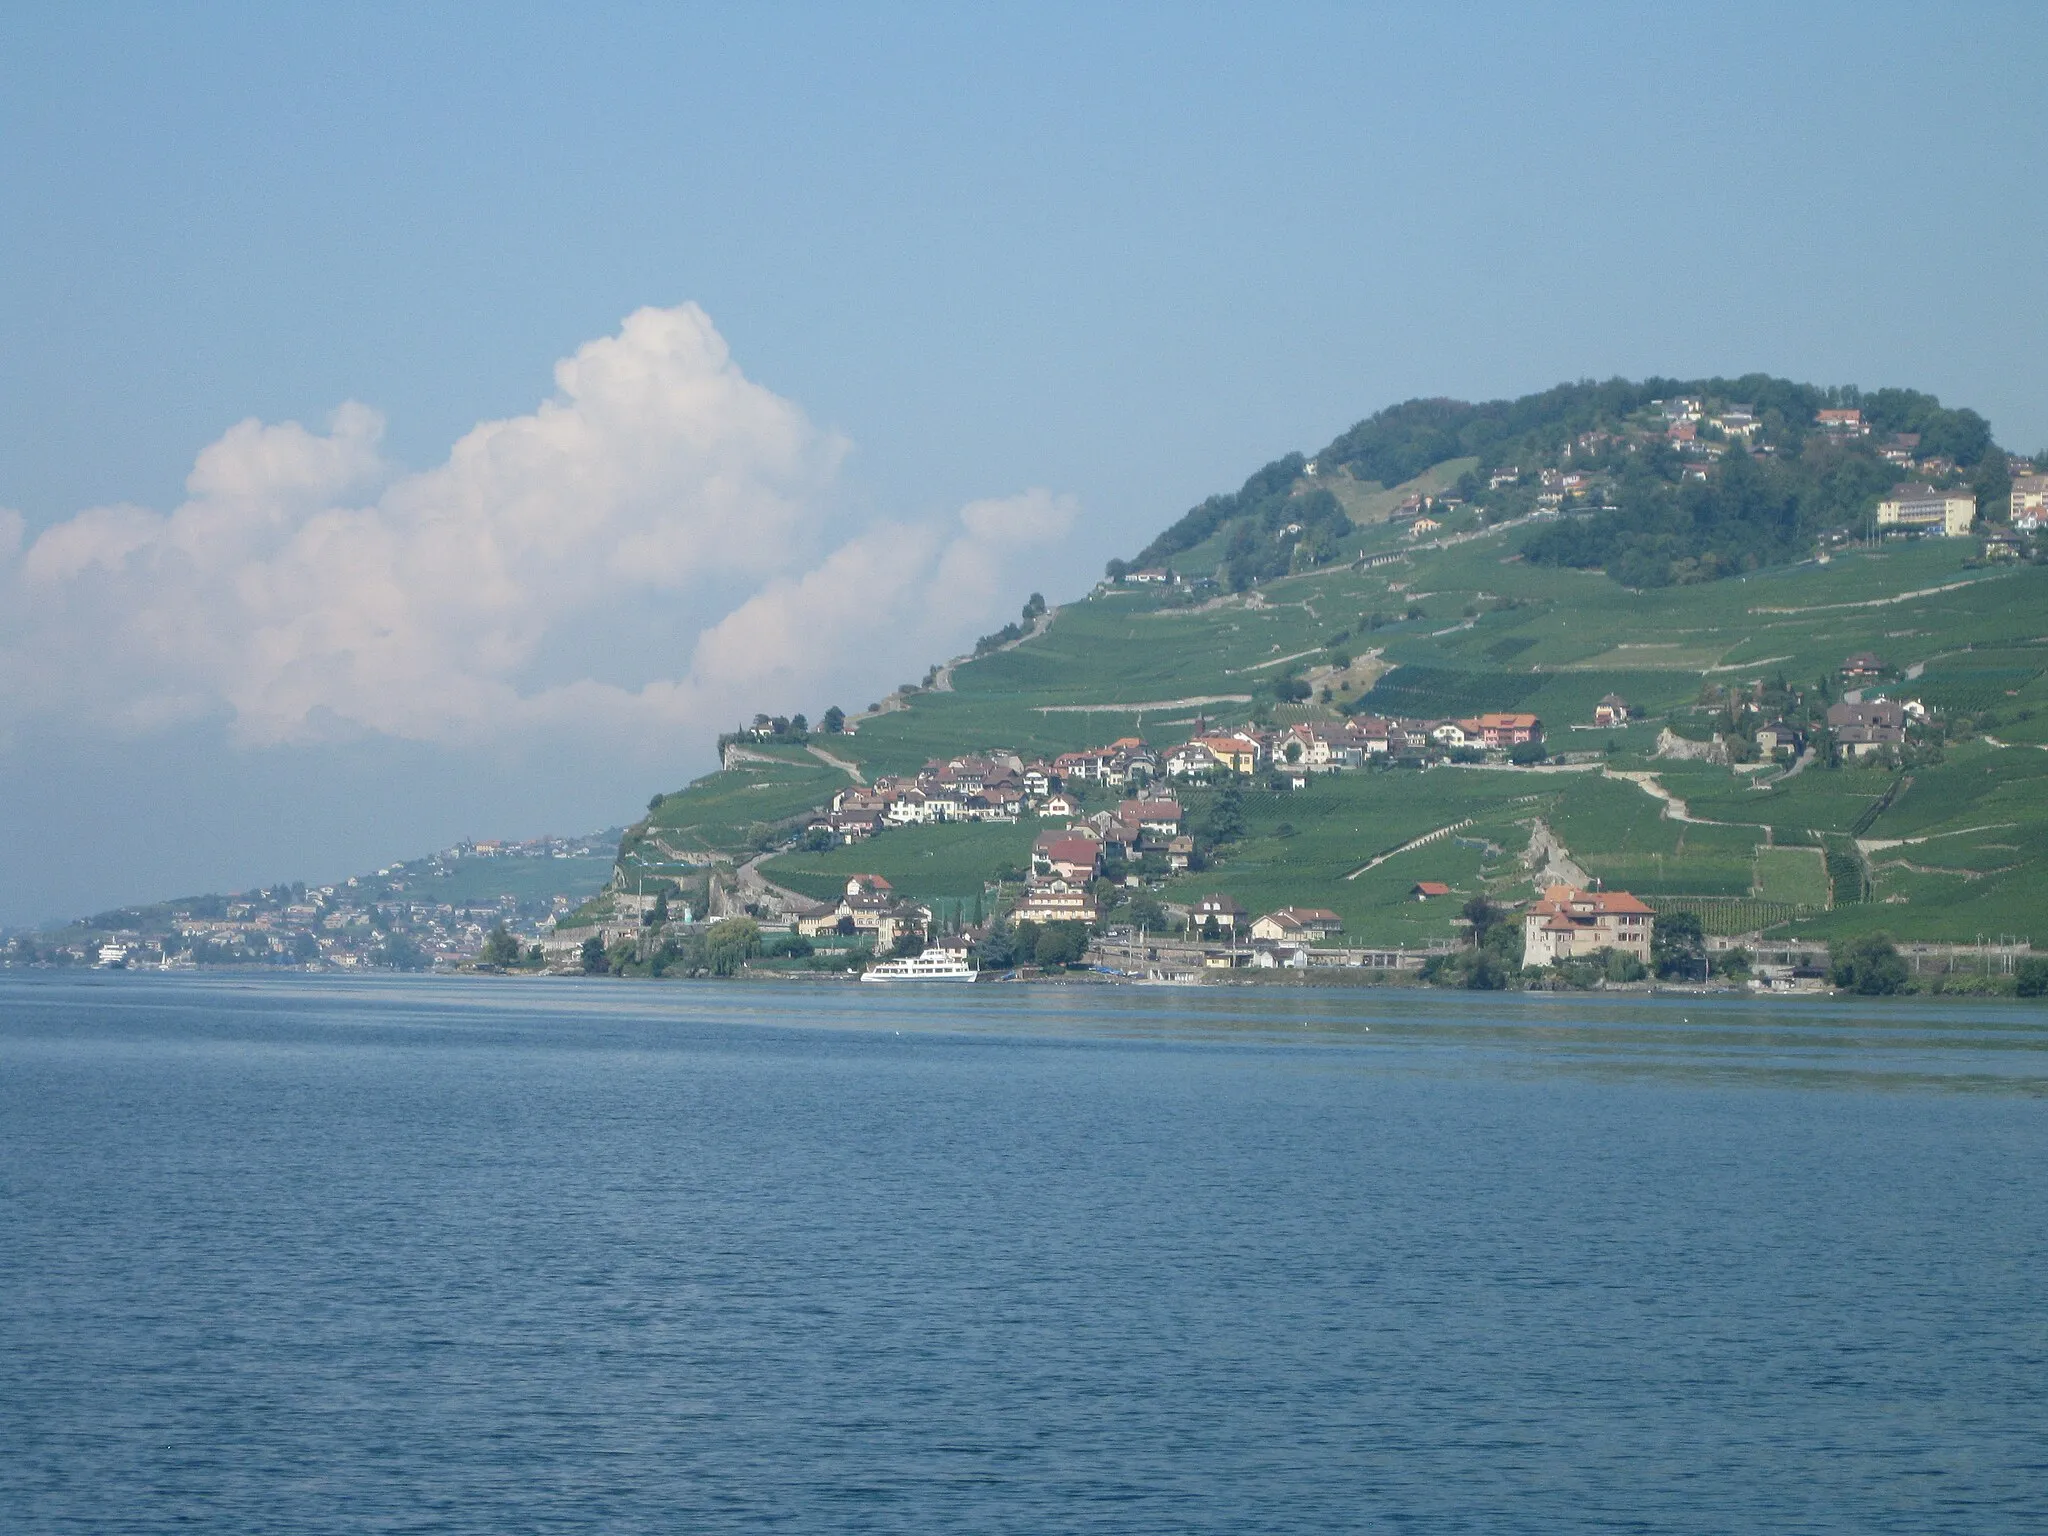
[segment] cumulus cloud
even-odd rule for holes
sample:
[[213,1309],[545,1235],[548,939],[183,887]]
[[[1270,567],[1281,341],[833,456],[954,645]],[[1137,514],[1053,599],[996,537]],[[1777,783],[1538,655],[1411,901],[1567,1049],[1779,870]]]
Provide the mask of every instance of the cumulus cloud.
[[[1005,572],[1020,553],[1063,537],[1076,517],[1072,501],[1042,492],[968,505],[950,523],[846,525],[832,493],[847,444],[740,371],[707,315],[688,306],[641,310],[555,367],[556,394],[528,415],[478,424],[431,470],[402,473],[381,454],[382,417],[360,404],[343,405],[323,431],[244,420],[198,454],[183,503],[167,514],[127,505],[93,508],[27,539],[20,517],[0,509],[0,726],[48,716],[136,733],[217,716],[242,745],[296,743],[369,733],[455,746],[536,733],[688,728],[847,670],[849,657],[942,650],[1006,607]],[[652,615],[698,638],[666,666],[646,657],[635,626]]]

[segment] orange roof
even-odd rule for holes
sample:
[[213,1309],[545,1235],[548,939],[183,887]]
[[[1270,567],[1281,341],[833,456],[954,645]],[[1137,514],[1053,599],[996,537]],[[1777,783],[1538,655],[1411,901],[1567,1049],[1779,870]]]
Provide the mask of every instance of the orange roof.
[[1539,717],[1533,714],[1519,713],[1485,713],[1476,718],[1480,727],[1507,728],[1531,728],[1539,722]]
[[1589,905],[1595,915],[1627,914],[1653,915],[1654,910],[1630,893],[1623,891],[1589,891],[1561,884],[1548,887],[1532,909],[1533,914],[1544,917],[1563,916],[1574,906]]

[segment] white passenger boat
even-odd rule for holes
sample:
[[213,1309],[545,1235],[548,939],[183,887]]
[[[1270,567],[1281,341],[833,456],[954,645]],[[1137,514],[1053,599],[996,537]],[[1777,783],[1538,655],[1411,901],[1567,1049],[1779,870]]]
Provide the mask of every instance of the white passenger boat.
[[897,981],[938,981],[973,982],[979,973],[969,962],[965,950],[935,947],[913,957],[876,962],[864,972],[861,979],[870,982]]

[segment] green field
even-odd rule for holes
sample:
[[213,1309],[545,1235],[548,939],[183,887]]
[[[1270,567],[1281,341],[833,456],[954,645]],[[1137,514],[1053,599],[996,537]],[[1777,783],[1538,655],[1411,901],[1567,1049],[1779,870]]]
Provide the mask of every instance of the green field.
[[1761,900],[1812,908],[1825,907],[1830,900],[1830,887],[1823,850],[1816,848],[1791,848],[1759,847],[1756,851],[1756,896]]
[[920,900],[972,900],[1003,870],[1017,880],[1028,865],[1033,838],[1043,824],[1029,816],[1014,824],[963,823],[895,829],[859,845],[838,847],[826,852],[789,853],[763,863],[762,872],[768,879],[820,901],[838,895],[852,874],[875,874],[887,879],[899,895]]

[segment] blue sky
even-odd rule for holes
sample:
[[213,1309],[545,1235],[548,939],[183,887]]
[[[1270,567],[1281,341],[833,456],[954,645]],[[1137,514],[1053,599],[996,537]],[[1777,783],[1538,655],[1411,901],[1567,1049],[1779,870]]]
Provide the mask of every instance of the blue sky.
[[[508,663],[462,662],[462,684],[522,702],[587,680],[631,694],[584,712],[537,708],[519,732],[417,724],[441,679],[408,674],[417,707],[385,711],[309,678],[334,657],[300,653],[259,707],[221,657],[276,627],[210,635],[179,684],[179,656],[95,646],[90,627],[16,632],[15,666],[59,655],[85,675],[32,705],[0,678],[0,835],[22,854],[0,866],[0,924],[177,890],[344,872],[466,835],[566,830],[612,821],[706,766],[708,737],[745,691],[778,708],[861,703],[1001,618],[1034,586],[1066,596],[1203,495],[1400,397],[1505,395],[1584,375],[1771,371],[1819,382],[1906,383],[1985,411],[2007,447],[2048,448],[2045,120],[2033,109],[2048,42],[2035,7],[1440,8],[1078,8],[290,7],[14,7],[0,23],[0,501],[20,515],[19,547],[99,506],[179,509],[202,450],[243,474],[293,454],[325,456],[336,407],[360,401],[383,420],[373,459],[320,483],[329,501],[399,519],[478,422],[526,418],[559,389],[550,370],[643,310],[697,305],[730,364],[701,358],[695,321],[648,344],[678,369],[666,409],[717,377],[721,455],[743,451],[754,493],[792,512],[787,569],[734,559],[678,570],[622,607],[535,589],[487,614],[415,614],[454,654],[464,630],[544,610]],[[716,693],[701,637],[761,595],[902,536],[933,579],[988,602],[935,615],[914,583],[877,600],[876,630]],[[591,538],[704,539],[655,505],[710,482],[679,463]],[[160,564],[139,588],[98,590],[103,615],[156,604],[152,645],[219,587],[176,588]],[[990,543],[972,505],[1032,494],[1031,538]],[[176,534],[81,523],[100,559]],[[227,438],[247,418],[319,439]],[[648,720],[648,685],[695,679]],[[570,516],[583,465],[557,476]]]

